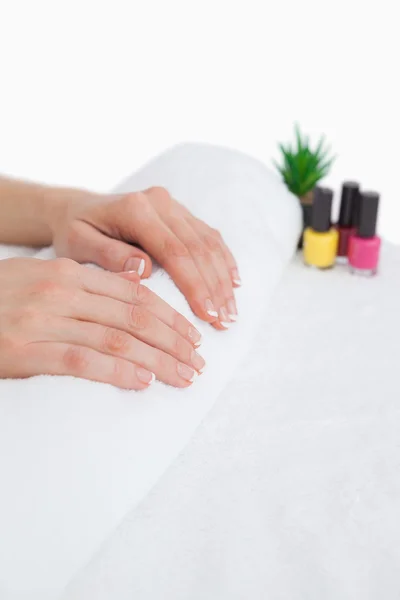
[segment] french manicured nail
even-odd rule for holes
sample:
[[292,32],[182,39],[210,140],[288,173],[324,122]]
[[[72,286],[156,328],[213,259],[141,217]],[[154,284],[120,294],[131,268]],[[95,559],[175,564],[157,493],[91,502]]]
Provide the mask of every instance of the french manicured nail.
[[126,261],[124,271],[132,272],[136,272],[140,276],[142,276],[144,272],[145,268],[145,261],[143,258],[139,258],[135,257],[136,258],[130,258]]
[[231,326],[231,323],[229,319],[228,313],[225,307],[221,307],[220,310],[220,323],[223,327],[227,329],[228,328]]
[[196,371],[193,369],[182,363],[178,363],[177,366],[177,371],[180,376],[184,379],[189,382],[193,382],[196,376]]
[[233,299],[229,299],[227,302],[227,306],[229,317],[231,321],[237,321],[238,316],[237,311],[236,305],[234,300]]
[[139,380],[144,383],[149,385],[150,384],[155,380],[155,374],[143,368],[139,367],[136,369],[136,373]]
[[209,316],[218,318],[218,312],[216,311],[214,306],[211,300],[209,299],[208,298],[205,302],[205,305],[206,311]]
[[198,347],[201,345],[201,341],[202,337],[199,331],[192,326],[189,326],[188,336],[194,347]]
[[242,285],[241,278],[240,278],[238,270],[235,268],[231,270],[232,280],[235,285],[240,286]]
[[204,372],[205,365],[205,361],[197,352],[193,351],[191,355],[191,362],[195,369],[200,373]]

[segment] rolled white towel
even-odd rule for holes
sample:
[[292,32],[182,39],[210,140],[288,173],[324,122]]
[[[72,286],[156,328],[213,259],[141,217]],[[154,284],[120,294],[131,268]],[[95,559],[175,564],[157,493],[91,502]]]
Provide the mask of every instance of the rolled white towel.
[[[93,555],[126,514],[143,499],[185,445],[230,379],[250,347],[262,315],[268,308],[268,302],[295,249],[301,225],[299,204],[274,174],[257,161],[238,152],[214,146],[191,144],[176,147],[158,157],[116,189],[120,192],[161,185],[195,214],[220,230],[238,261],[243,284],[237,295],[239,320],[228,332],[218,332],[193,317],[185,299],[164,271],[158,269],[147,283],[151,288],[196,324],[203,336],[202,353],[207,363],[207,371],[189,390],[179,391],[157,382],[144,393],[122,391],[105,385],[77,379],[43,376],[26,380],[0,381],[0,599],[7,600],[18,598],[47,600],[58,596],[73,576]],[[36,255],[42,258],[52,258],[52,249],[44,249]],[[0,247],[0,257],[10,256],[10,249]]]

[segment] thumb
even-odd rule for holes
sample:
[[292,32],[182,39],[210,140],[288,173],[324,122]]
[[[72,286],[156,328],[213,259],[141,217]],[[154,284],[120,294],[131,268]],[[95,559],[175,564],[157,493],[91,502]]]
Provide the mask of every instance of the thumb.
[[[134,271],[142,278],[146,278],[150,276],[152,269],[152,262],[149,256],[144,252],[138,248],[122,241],[113,239],[97,230],[87,223],[81,223],[80,242],[79,262],[92,262],[102,267],[107,270],[118,273],[125,272]],[[72,252],[75,253],[76,249],[71,248]]]

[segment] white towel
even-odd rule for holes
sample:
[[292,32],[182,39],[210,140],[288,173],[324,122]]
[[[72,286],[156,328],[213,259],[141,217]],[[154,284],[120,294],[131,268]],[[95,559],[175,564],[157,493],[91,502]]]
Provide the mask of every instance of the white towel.
[[[201,218],[220,229],[238,260],[244,287],[237,293],[240,316],[238,323],[227,332],[219,333],[193,318],[185,300],[165,273],[158,271],[148,285],[194,322],[203,334],[202,352],[207,362],[207,371],[190,390],[182,392],[157,383],[143,394],[121,391],[108,386],[71,378],[39,377],[23,381],[1,381],[0,389],[0,600],[20,598],[31,600],[56,599],[71,580],[93,557],[103,542],[113,533],[124,517],[142,501],[185,445],[235,373],[252,344],[274,290],[294,250],[300,227],[300,212],[297,201],[262,164],[239,153],[210,146],[184,145],[165,153],[119,187],[118,191],[140,189],[153,185],[162,185]],[[14,254],[15,249],[2,248],[2,257]],[[37,254],[43,258],[52,257],[51,249]]]
[[75,579],[62,600],[383,600],[400,599],[400,389],[399,370],[400,348],[400,247],[384,245],[379,276],[370,280],[354,277],[341,267],[329,272],[308,271],[298,259],[288,268],[266,312],[253,347],[185,449],[147,497],[127,517],[87,567]]

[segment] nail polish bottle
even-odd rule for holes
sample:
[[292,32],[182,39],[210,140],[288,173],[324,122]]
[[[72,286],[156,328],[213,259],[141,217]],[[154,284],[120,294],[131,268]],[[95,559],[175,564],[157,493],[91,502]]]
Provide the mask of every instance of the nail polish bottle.
[[339,220],[337,226],[339,236],[336,262],[339,264],[346,264],[348,261],[348,249],[350,237],[356,233],[356,227],[358,215],[359,187],[358,183],[352,182],[345,182],[342,187],[341,201],[340,206]]
[[376,230],[379,202],[379,194],[375,192],[362,192],[360,196],[359,205],[359,220],[356,234],[350,238],[348,255],[350,270],[353,273],[366,276],[376,275],[379,258],[381,242],[380,238],[376,234]]
[[311,218],[311,223],[304,233],[304,242],[303,251],[304,261],[306,265],[313,266],[322,269],[331,268],[335,262],[339,237],[337,229],[331,225],[331,215],[333,195],[332,189],[324,188],[318,188],[315,190]]

